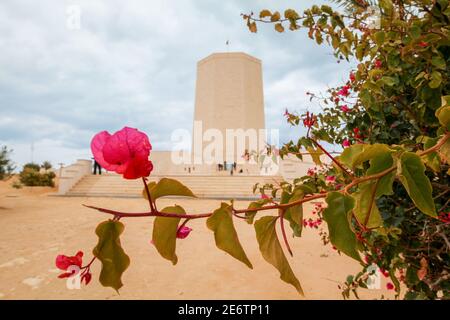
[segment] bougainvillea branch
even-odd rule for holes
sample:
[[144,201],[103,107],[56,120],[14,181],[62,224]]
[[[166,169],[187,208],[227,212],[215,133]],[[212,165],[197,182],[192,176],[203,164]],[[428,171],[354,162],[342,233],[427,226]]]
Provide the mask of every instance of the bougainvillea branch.
[[343,164],[338,161],[320,144],[313,138],[311,137],[308,138],[320,149],[326,154],[328,158],[332,161],[346,174],[352,178],[354,178],[354,175],[347,169],[343,166]]

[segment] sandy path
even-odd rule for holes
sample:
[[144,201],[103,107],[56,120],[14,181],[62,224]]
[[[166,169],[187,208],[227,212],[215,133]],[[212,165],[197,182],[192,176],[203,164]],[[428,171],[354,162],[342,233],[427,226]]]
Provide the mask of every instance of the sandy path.
[[[49,196],[44,190],[12,189],[10,183],[0,182],[0,298],[7,299],[300,299],[294,288],[281,281],[277,271],[261,258],[252,226],[239,221],[235,223],[242,244],[254,266],[252,270],[215,247],[212,231],[206,228],[204,220],[191,221],[190,225],[194,230],[187,239],[178,241],[177,246],[178,263],[175,267],[168,261],[160,257],[154,247],[149,243],[152,227],[152,218],[125,219],[126,228],[122,238],[122,245],[131,258],[131,265],[123,277],[124,286],[119,297],[111,288],[104,288],[97,281],[100,269],[100,263],[93,264],[93,283],[78,290],[68,290],[64,280],[56,279],[59,272],[54,265],[55,256],[60,253],[72,255],[78,250],[85,251],[85,261],[91,258],[91,251],[97,240],[94,231],[96,224],[109,218],[105,215],[80,206],[84,203],[127,211],[138,211],[147,210],[147,203],[142,199],[74,198]],[[294,271],[302,284],[307,299],[342,299],[338,285],[347,275],[356,273],[359,269],[358,264],[350,259],[339,255],[332,249],[321,244],[317,230],[306,229],[302,238],[290,241],[295,256],[289,260]],[[159,202],[159,208],[177,203],[192,213],[207,212],[219,206],[220,200],[196,200],[164,199]],[[377,298],[382,294],[392,298],[392,293],[385,290],[360,290],[361,298]],[[238,201],[236,207],[245,207],[248,202]],[[382,289],[387,281],[382,279]]]

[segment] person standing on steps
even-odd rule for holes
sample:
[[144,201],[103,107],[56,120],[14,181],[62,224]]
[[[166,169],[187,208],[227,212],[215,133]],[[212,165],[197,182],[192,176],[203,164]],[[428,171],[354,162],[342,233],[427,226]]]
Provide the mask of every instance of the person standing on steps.
[[96,175],[97,173],[97,168],[100,176],[102,174],[101,167],[97,161],[93,158],[91,159],[94,159],[94,170],[93,174]]

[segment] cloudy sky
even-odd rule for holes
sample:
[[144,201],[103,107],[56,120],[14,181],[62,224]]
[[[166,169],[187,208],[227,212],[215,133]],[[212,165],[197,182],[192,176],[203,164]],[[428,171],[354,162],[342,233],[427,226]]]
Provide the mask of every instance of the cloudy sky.
[[[32,159],[31,145],[34,146],[33,161],[49,160],[55,165],[61,162],[68,164],[79,158],[90,158],[89,143],[92,135],[101,130],[115,131],[126,125],[137,128],[148,133],[155,150],[169,150],[171,146],[171,131],[181,128],[191,130],[193,120],[196,62],[211,53],[226,51],[226,40],[230,41],[229,51],[244,51],[262,60],[265,102],[266,127],[280,129],[282,141],[299,135],[298,129],[290,129],[285,123],[282,115],[285,108],[303,110],[315,108],[307,101],[306,91],[324,91],[347,77],[349,65],[337,64],[329,47],[317,45],[308,38],[304,30],[279,34],[269,26],[261,26],[258,34],[250,34],[239,14],[266,8],[282,10],[289,8],[302,10],[316,3],[322,3],[327,0],[282,1],[196,0],[130,0],[126,1],[112,0],[38,0],[1,0],[0,5],[0,143],[15,150],[11,157],[19,166]],[[80,29],[73,28],[73,10],[80,10]]]

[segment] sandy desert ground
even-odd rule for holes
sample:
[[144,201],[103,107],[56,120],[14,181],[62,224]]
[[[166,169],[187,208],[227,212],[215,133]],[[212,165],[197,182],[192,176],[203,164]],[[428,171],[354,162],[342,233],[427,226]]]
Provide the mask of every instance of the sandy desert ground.
[[[152,219],[146,218],[124,219],[126,226],[122,239],[122,245],[131,258],[131,264],[123,277],[124,286],[118,295],[113,289],[102,287],[97,280],[100,270],[100,263],[93,264],[93,281],[87,286],[71,290],[67,289],[65,281],[57,278],[60,272],[54,265],[56,254],[74,255],[79,249],[85,252],[84,261],[89,261],[92,256],[91,252],[97,241],[94,231],[97,224],[110,216],[85,208],[81,204],[88,204],[133,212],[147,210],[147,203],[144,199],[118,198],[93,198],[57,197],[51,188],[31,188],[13,189],[9,180],[0,184],[0,299],[342,299],[338,284],[344,281],[347,275],[356,273],[359,269],[358,264],[345,256],[341,256],[330,247],[322,246],[317,230],[306,229],[302,238],[290,241],[295,256],[289,260],[305,291],[305,297],[299,296],[294,288],[280,280],[278,272],[261,258],[252,226],[240,221],[235,223],[242,244],[254,266],[252,270],[215,247],[213,233],[207,229],[204,220],[191,221],[190,226],[194,229],[187,239],[177,241],[178,264],[174,266],[168,261],[160,257],[154,247],[149,243],[152,230]],[[159,203],[159,208],[176,203],[191,213],[207,212],[219,206],[221,200],[161,199]],[[393,292],[385,290],[386,279],[382,279],[382,290],[360,290],[360,297],[364,299],[380,298],[382,294],[392,299]],[[238,201],[236,207],[246,207],[247,201]]]

